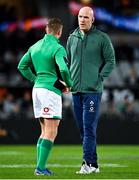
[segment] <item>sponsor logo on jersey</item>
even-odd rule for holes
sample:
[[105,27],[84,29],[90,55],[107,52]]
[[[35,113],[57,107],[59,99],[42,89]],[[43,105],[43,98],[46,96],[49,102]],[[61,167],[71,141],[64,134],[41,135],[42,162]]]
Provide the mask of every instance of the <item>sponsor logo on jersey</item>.
[[49,108],[45,107],[44,109],[44,113],[45,111],[47,113],[49,110]]
[[47,112],[49,112],[49,108],[48,107],[44,107],[43,110],[43,115],[48,115],[51,114]]

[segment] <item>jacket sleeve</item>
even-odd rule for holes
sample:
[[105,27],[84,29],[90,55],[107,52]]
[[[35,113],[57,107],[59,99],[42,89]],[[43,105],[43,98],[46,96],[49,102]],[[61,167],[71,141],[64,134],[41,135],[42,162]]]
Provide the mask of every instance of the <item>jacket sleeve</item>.
[[21,59],[19,63],[17,69],[18,67],[18,69],[24,77],[32,82],[35,82],[36,77],[34,73],[33,75],[33,72],[32,72],[30,67],[32,63],[30,52],[28,51]]
[[69,37],[67,41],[66,49],[67,55],[67,64],[68,68],[70,68],[71,60],[70,46],[71,37]]
[[110,39],[106,34],[103,38],[102,47],[102,55],[104,59],[104,65],[100,73],[100,76],[102,80],[103,80],[108,77],[113,69],[114,69],[115,65],[115,54],[113,46]]
[[68,68],[66,64],[65,59],[67,59],[67,55],[65,49],[62,47],[60,47],[55,54],[55,57],[56,63],[58,67],[62,78],[65,83],[66,83],[67,87],[71,87],[72,86],[72,82]]

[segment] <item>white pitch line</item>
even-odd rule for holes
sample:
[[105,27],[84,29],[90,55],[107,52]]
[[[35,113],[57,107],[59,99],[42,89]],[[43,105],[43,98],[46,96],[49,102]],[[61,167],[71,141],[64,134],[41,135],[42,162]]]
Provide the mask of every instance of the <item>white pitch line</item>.
[[0,156],[7,155],[5,156],[10,155],[21,155],[26,154],[24,152],[12,151],[2,151],[4,152],[0,152]]
[[122,167],[129,167],[126,165],[117,164],[107,163],[103,163],[105,164],[100,164],[100,167],[111,167],[115,168]]
[[[9,165],[4,164],[0,164],[0,168],[35,168],[35,164],[27,164],[29,165],[25,164],[7,164]],[[73,165],[65,164],[67,165],[57,164],[48,164],[48,167],[63,168],[77,168],[81,166],[79,165]],[[114,168],[123,167],[125,168],[129,166],[125,165],[117,164],[111,164],[107,163],[105,164],[100,164],[100,167],[110,167]]]

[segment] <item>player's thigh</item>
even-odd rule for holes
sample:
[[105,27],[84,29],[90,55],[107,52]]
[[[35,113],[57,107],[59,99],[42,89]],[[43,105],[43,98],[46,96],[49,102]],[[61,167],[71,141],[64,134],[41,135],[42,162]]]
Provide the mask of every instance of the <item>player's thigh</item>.
[[40,118],[41,104],[41,103],[38,97],[38,88],[33,88],[32,94],[33,106],[33,107],[35,118]]
[[38,95],[42,106],[41,109],[41,117],[45,118],[46,119],[61,119],[62,115],[62,101],[61,96],[52,91],[51,91],[47,89],[42,89],[41,93],[39,94]]

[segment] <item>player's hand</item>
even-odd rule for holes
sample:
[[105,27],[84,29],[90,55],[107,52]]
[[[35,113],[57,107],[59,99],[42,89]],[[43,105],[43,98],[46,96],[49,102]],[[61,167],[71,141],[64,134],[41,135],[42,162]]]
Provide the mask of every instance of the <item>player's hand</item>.
[[66,88],[62,90],[62,93],[67,94],[70,92],[70,88],[66,87],[64,87]]
[[63,81],[59,80],[61,84],[62,83],[66,88],[66,83]]
[[65,82],[60,80],[60,81],[65,87],[62,91],[62,93],[67,94],[70,92],[71,88],[67,87]]

